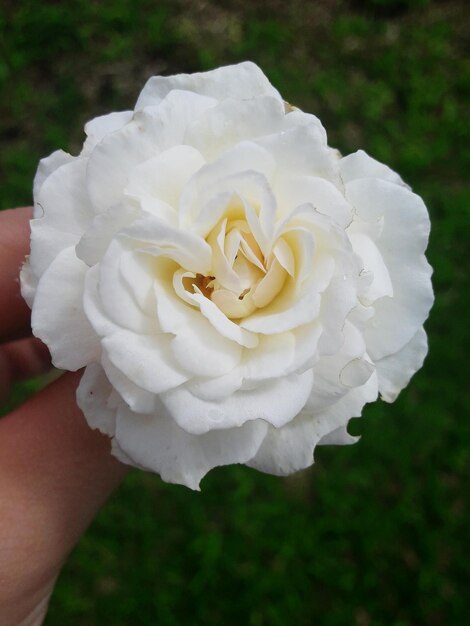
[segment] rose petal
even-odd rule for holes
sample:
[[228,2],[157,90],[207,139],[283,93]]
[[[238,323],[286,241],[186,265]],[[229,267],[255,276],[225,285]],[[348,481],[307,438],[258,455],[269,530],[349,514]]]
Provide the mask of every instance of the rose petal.
[[294,172],[298,175],[318,176],[331,182],[342,190],[342,184],[339,174],[338,161],[333,155],[330,149],[324,145],[322,132],[314,125],[295,127],[280,133],[257,139],[256,143],[265,149],[275,160],[278,172]]
[[[46,179],[57,169],[63,165],[77,159],[77,158],[62,150],[56,150],[47,157],[40,160],[34,179],[33,188],[33,194],[34,198],[37,198],[41,188]],[[35,210],[34,217],[42,217],[43,211],[37,204],[34,208]]]
[[[31,248],[30,261],[34,274],[39,278],[50,264],[62,250],[76,244],[90,224],[94,216],[90,201],[86,192],[85,181],[85,176],[87,164],[85,159],[74,159],[55,169],[44,181],[35,199],[35,218],[30,222],[31,232]],[[38,208],[43,212],[39,216]]]
[[401,177],[387,166],[374,159],[361,149],[355,152],[342,158],[339,163],[341,178],[345,184],[356,179],[371,178],[375,178],[387,181],[404,186],[406,186]]
[[242,365],[243,377],[248,380],[253,381],[257,381],[269,379],[277,379],[285,375],[289,370],[294,358],[295,340],[293,333],[287,332],[277,335],[264,335],[259,338],[259,344],[256,349],[245,351],[244,358]]
[[166,150],[154,157],[145,161],[133,169],[129,176],[129,182],[125,190],[126,194],[135,198],[147,197],[156,198],[172,207],[177,208],[181,191],[186,183],[205,163],[205,159],[198,150],[188,145],[177,145]]
[[252,333],[231,321],[218,307],[215,303],[200,293],[194,293],[189,296],[194,303],[198,305],[202,314],[222,336],[236,342],[242,346],[249,348],[255,348],[258,344],[258,339],[256,335]]
[[211,266],[212,251],[207,242],[199,236],[181,228],[176,228],[155,216],[147,216],[134,221],[132,225],[120,231],[120,237],[130,239],[130,244],[135,247],[139,245],[146,254],[168,258],[173,260],[185,269],[205,275],[209,273]]
[[240,391],[222,400],[216,401],[205,401],[193,395],[185,385],[173,390],[161,394],[160,398],[173,418],[179,426],[189,433],[200,435],[214,429],[226,429],[243,425],[246,421],[259,420],[264,420],[279,428],[289,422],[303,407],[311,391],[313,378],[311,369],[300,375],[293,375],[275,380],[245,391]]
[[124,406],[118,410],[116,429],[116,438],[119,446],[131,460],[133,464],[137,464],[159,474],[164,481],[185,485],[193,489],[199,489],[199,482],[209,470],[215,467],[235,463],[244,463],[255,455],[265,434],[267,426],[260,420],[248,423],[239,428],[227,429],[223,431],[212,431],[203,435],[192,435],[184,431],[166,413],[163,407],[151,416],[143,416],[134,414]]
[[215,206],[210,202],[215,198],[223,196],[230,200],[234,193],[244,197],[249,201],[254,201],[265,207],[266,216],[262,219],[269,225],[273,201],[272,194],[267,183],[273,174],[275,165],[272,156],[264,149],[252,142],[244,141],[224,153],[216,160],[203,166],[188,182],[181,196],[179,210],[181,226],[192,230],[205,237],[222,217],[226,210],[226,204],[218,202]]
[[218,68],[209,72],[205,72],[189,74],[181,74],[168,77],[156,76],[150,78],[142,91],[134,109],[138,110],[149,105],[158,104],[171,91],[175,89],[182,89],[209,96],[221,100],[228,98],[235,98],[239,101],[241,94],[246,100],[263,95],[268,95],[281,100],[279,93],[270,83],[259,67],[251,62],[244,62],[237,65]]
[[399,351],[381,359],[376,362],[377,371],[379,383],[379,389],[382,399],[388,402],[393,402],[396,398],[401,390],[408,384],[411,378],[422,366],[428,350],[427,339],[424,329],[420,328],[410,341]]
[[75,371],[93,361],[99,359],[100,351],[99,339],[88,321],[83,308],[83,294],[85,277],[88,267],[76,257],[74,248],[70,247],[59,253],[39,281],[35,297],[31,322],[33,334],[41,339],[48,347],[52,356],[52,362],[57,368]]
[[96,215],[87,229],[80,239],[76,246],[76,255],[91,267],[100,261],[106,252],[109,245],[116,234],[122,229],[129,225],[137,216],[139,212],[137,208],[124,204],[113,206],[106,212]]
[[148,391],[137,385],[111,363],[106,353],[102,354],[101,363],[105,373],[112,386],[120,395],[132,411],[141,414],[150,414],[154,412],[157,404],[157,396],[153,393]]
[[234,369],[240,362],[242,351],[242,347],[237,343],[219,335],[217,336],[210,324],[200,315],[192,317],[191,326],[179,327],[175,338],[171,340],[171,350],[178,363],[186,370],[197,376],[210,377],[218,377]]
[[297,296],[295,284],[292,280],[288,280],[276,299],[267,306],[259,310],[240,322],[240,327],[253,333],[268,334],[285,332],[312,321],[316,318],[320,309],[321,300],[320,295],[311,289],[306,289],[305,292]]
[[99,116],[89,121],[85,125],[85,131],[87,138],[82,149],[81,156],[88,156],[97,144],[107,135],[121,128],[131,121],[133,115],[133,111],[121,111],[119,112],[113,112],[105,115]]
[[361,300],[362,304],[369,305],[373,303],[379,298],[386,296],[393,297],[393,288],[389,273],[382,256],[376,245],[368,235],[352,232],[349,237],[354,250],[361,260],[363,264],[363,271],[368,272],[372,274],[372,280],[368,282],[368,285],[364,295],[362,295]]
[[183,92],[173,92],[159,105],[134,114],[133,120],[119,130],[105,136],[89,156],[87,182],[89,194],[94,206],[98,212],[105,211],[120,201],[124,189],[128,182],[131,171],[138,165],[168,148],[181,143],[189,121],[216,102],[212,99]]
[[350,435],[347,430],[347,426],[342,426],[325,435],[318,441],[317,445],[351,445],[359,441],[360,437]]
[[113,391],[113,388],[105,374],[103,368],[97,363],[92,363],[86,367],[84,374],[83,373],[76,393],[77,404],[84,414],[90,427],[96,429],[109,436],[114,436],[116,419],[116,410],[108,406],[108,400]]
[[338,188],[328,180],[312,175],[295,175],[289,168],[278,180],[275,187],[275,194],[284,215],[301,205],[309,203],[319,212],[333,219],[338,226],[345,229],[352,220],[352,208]]
[[[341,345],[339,350],[333,354],[321,356],[314,368],[314,382],[313,391],[307,402],[305,410],[312,414],[320,413],[343,397],[350,391],[350,387],[345,383],[354,382],[352,379],[348,381],[347,366],[352,363],[350,374],[355,374],[354,367],[358,366],[358,374],[368,375],[369,368],[361,366],[361,359],[367,359],[365,342],[360,331],[347,320],[341,332]],[[345,370],[345,379],[341,380],[341,374]],[[358,380],[358,384],[364,381]]]
[[382,257],[390,277],[393,289],[393,298],[383,298],[375,302],[375,315],[368,324],[364,334],[371,357],[376,360],[397,352],[408,343],[422,325],[427,316],[434,299],[430,278],[432,271],[424,256],[424,251],[427,245],[429,232],[429,217],[422,199],[404,187],[392,183],[374,179],[360,179],[346,184],[346,195],[355,207],[360,219],[366,222],[374,222],[383,215],[384,219],[382,236],[375,242]]
[[270,428],[257,454],[247,465],[264,472],[280,476],[284,476],[312,465],[315,446],[326,436],[346,424],[349,419],[360,415],[365,404],[375,399],[377,395],[377,381],[375,375],[363,386],[352,390],[344,397],[340,399],[334,404],[320,413],[312,414],[304,411],[289,423],[281,429]]
[[38,280],[32,271],[32,268],[28,259],[21,268],[20,272],[20,276],[21,294],[30,308],[32,308],[37,287]]
[[240,142],[250,140],[283,130],[285,123],[284,105],[280,100],[269,96],[262,96],[244,100],[232,98],[225,99],[212,109],[204,113],[190,124],[186,133],[185,142],[195,147],[204,155],[207,160],[214,160]]
[[153,285],[152,266],[142,258],[138,268],[131,280],[135,285],[130,289],[129,278],[125,270],[125,265],[132,256],[131,252],[120,239],[113,239],[99,265],[99,274],[97,286],[100,303],[100,307],[107,318],[119,326],[140,333],[154,333],[158,331],[157,323],[152,307],[143,307],[139,298],[134,297],[135,291],[144,292],[153,297],[152,289]]
[[102,346],[112,364],[139,387],[147,391],[157,394],[173,389],[188,380],[188,375],[177,364],[172,354],[171,347],[171,337],[167,335],[147,335],[137,334],[127,330],[122,330],[102,339]]

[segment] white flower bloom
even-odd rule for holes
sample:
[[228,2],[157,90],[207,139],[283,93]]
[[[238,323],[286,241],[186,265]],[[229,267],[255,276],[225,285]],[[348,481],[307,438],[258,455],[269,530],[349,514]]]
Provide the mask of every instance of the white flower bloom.
[[151,78],[140,95],[135,110],[98,117],[86,125],[87,139],[78,158],[59,151],[40,162],[34,186],[35,212],[31,225],[31,254],[22,271],[23,294],[32,308],[32,331],[49,346],[55,366],[71,371],[86,367],[76,397],[90,425],[111,436],[113,453],[125,462],[157,472],[165,480],[197,488],[201,478],[214,466],[241,462],[268,473],[284,475],[311,465],[317,443],[344,444],[355,441],[346,431],[347,422],[379,394],[392,402],[422,363],[428,347],[422,326],[432,304],[431,270],[424,256],[429,230],[428,213],[421,199],[404,184],[399,176],[361,151],[344,158],[328,146],[325,131],[317,118],[286,105],[256,64],[245,63],[205,73]]

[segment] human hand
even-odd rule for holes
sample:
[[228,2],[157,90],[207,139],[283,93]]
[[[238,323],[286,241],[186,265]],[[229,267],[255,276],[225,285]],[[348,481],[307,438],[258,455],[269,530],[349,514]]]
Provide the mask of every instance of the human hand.
[[[56,579],[67,556],[89,524],[98,510],[125,475],[127,468],[111,456],[109,440],[98,432],[90,430],[75,402],[75,390],[81,374],[67,373],[25,403],[0,420],[0,623],[4,626],[37,626],[42,623]],[[20,267],[29,248],[29,221],[32,210],[25,208],[0,212],[0,401],[5,401],[13,381],[42,373],[50,367],[50,359],[45,346],[31,336],[30,311],[20,295],[18,276]]]

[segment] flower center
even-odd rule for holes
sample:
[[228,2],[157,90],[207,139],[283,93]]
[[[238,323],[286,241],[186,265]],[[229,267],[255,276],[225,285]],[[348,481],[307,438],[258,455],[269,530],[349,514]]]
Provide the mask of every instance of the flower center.
[[205,297],[210,298],[214,290],[213,284],[214,278],[213,276],[205,276],[198,273],[194,279],[187,279],[190,283],[194,291],[194,287],[197,287]]
[[231,215],[221,220],[205,239],[212,249],[212,267],[209,275],[184,273],[183,286],[186,291],[192,293],[198,292],[212,300],[227,317],[233,320],[244,318],[260,308],[267,306],[280,292],[288,274],[278,260],[275,253],[271,250],[264,254],[246,219]]

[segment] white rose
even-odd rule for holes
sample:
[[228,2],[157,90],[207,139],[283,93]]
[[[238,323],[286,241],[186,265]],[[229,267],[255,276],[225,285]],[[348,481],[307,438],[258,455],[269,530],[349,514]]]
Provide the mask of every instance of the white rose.
[[123,461],[159,473],[164,480],[196,487],[209,469],[222,464],[240,463],[282,476],[311,465],[317,443],[343,444],[355,441],[346,431],[347,422],[379,394],[392,402],[422,363],[428,347],[422,326],[432,303],[431,270],[424,256],[429,230],[428,214],[422,200],[403,183],[399,176],[361,151],[343,158],[328,146],[325,131],[317,118],[287,105],[255,64],[245,63],[204,73],[150,78],[131,112],[111,113],[86,124],[87,139],[78,158],[59,151],[40,162],[34,185],[35,213],[31,225],[31,254],[22,271],[22,292],[32,308],[32,331],[49,346],[55,366],[71,371],[86,367],[76,397],[90,425],[111,436],[113,453]]

